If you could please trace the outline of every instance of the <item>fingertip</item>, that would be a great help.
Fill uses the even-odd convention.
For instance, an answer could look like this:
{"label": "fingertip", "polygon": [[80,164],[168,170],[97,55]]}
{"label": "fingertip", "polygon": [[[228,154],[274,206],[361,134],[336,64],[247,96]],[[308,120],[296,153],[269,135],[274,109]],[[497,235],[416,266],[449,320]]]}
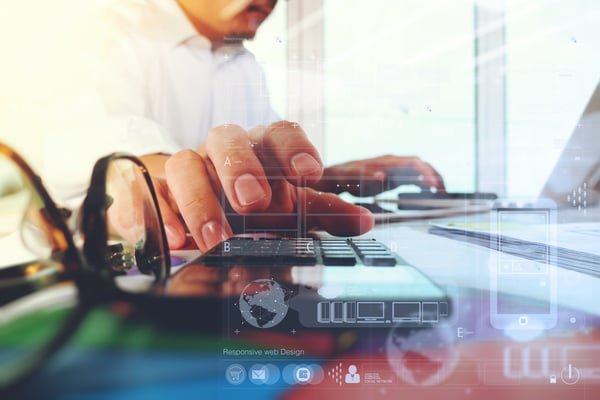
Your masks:
{"label": "fingertip", "polygon": [[170,249],[178,249],[184,246],[186,242],[186,235],[183,227],[179,226],[175,226],[171,223],[172,224],[165,224],[164,228],[168,243]]}
{"label": "fingertip", "polygon": [[198,233],[201,237],[202,240],[196,240],[199,247],[202,251],[207,251],[211,249],[221,243],[225,241],[233,235],[227,223],[224,225],[219,221],[214,220],[205,223],[200,229]]}
{"label": "fingertip", "polygon": [[260,141],[267,130],[269,128],[263,125],[258,125],[248,130],[248,135],[252,141],[260,142]]}
{"label": "fingertip", "polygon": [[303,152],[295,155],[291,158],[290,162],[293,170],[296,175],[305,178],[312,178],[316,180],[320,179],[323,173],[323,167],[322,163],[309,153]]}
{"label": "fingertip", "polygon": [[259,139],[261,144],[258,148],[258,154],[261,159],[265,159],[274,160],[282,170],[288,181],[295,185],[315,184],[323,175],[324,167],[319,153],[298,123],[286,121],[280,121],[270,125],[269,127],[258,127],[250,131],[250,136],[254,138]]}
{"label": "fingertip", "polygon": [[441,178],[436,179],[434,178],[430,184],[430,188],[435,190],[436,193],[445,193],[446,191],[443,181],[442,182]]}
{"label": "fingertip", "polygon": [[375,223],[374,215],[367,209],[361,206],[349,205],[351,207],[344,210],[340,209],[341,214],[332,216],[330,220],[324,222],[325,224],[324,229],[335,236],[358,236],[366,233],[374,227]]}
{"label": "fingertip", "polygon": [[444,193],[446,193],[446,189],[444,181],[442,177],[443,176],[439,176],[438,183],[439,189]]}
{"label": "fingertip", "polygon": [[357,206],[359,209],[358,221],[359,219],[358,228],[358,233],[355,235],[360,235],[366,233],[372,229],[375,225],[375,220],[374,216],[371,211],[361,206]]}
{"label": "fingertip", "polygon": [[372,176],[375,180],[383,182],[386,178],[387,176],[386,172],[381,170],[378,170],[374,172]]}

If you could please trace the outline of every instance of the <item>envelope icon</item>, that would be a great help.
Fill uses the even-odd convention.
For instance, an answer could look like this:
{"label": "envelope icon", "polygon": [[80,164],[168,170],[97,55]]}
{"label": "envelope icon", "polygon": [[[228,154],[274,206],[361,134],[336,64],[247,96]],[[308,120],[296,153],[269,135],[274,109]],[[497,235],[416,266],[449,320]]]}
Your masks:
{"label": "envelope icon", "polygon": [[252,379],[257,380],[266,380],[267,375],[266,372],[267,372],[265,367],[261,368],[255,369],[251,371],[251,375]]}

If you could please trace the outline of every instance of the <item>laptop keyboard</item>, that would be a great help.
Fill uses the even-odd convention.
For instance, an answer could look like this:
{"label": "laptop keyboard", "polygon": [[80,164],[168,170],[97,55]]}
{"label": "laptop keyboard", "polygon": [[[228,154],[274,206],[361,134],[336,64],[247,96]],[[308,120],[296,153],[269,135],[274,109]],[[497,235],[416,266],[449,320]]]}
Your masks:
{"label": "laptop keyboard", "polygon": [[319,239],[305,238],[263,238],[259,239],[245,238],[231,238],[214,248],[203,256],[204,263],[215,265],[300,266],[324,265],[329,266],[395,266],[398,262],[397,256],[381,243],[371,239],[330,238]]}

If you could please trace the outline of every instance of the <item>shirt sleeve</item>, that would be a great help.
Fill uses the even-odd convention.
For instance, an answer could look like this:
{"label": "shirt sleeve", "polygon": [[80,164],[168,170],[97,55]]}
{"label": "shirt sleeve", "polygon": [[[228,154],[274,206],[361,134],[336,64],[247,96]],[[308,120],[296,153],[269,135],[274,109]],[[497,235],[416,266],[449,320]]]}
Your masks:
{"label": "shirt sleeve", "polygon": [[82,30],[85,34],[80,39],[70,43],[63,53],[63,65],[73,72],[67,75],[63,73],[61,78],[67,81],[61,85],[62,90],[55,91],[52,96],[52,106],[46,110],[42,175],[54,197],[60,202],[67,205],[77,203],[86,192],[94,163],[99,158],[113,152],[126,152],[139,156],[147,154],[176,152],[181,148],[164,129],[149,117],[146,108],[148,103],[145,82],[147,66],[143,65],[142,48],[136,48],[135,38],[126,35],[113,24],[99,24],[97,19],[92,19],[89,26]]}

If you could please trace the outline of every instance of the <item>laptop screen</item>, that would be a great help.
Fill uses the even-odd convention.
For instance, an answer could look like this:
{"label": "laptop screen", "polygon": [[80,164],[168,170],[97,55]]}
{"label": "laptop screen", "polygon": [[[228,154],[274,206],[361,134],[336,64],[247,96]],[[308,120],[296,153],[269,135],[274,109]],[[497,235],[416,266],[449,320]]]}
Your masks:
{"label": "laptop screen", "polygon": [[540,197],[551,199],[559,206],[567,206],[582,210],[593,205],[597,205],[600,200],[600,84],[595,90],[576,126],[558,161],[554,167],[540,194]]}

